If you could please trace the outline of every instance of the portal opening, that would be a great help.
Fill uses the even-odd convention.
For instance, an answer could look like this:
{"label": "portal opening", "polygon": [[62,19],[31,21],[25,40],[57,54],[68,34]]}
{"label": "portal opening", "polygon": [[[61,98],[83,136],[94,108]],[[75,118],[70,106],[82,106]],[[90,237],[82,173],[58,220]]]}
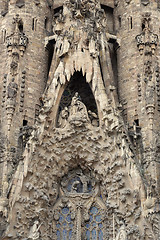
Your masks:
{"label": "portal opening", "polygon": [[[71,118],[74,113],[78,118],[78,114],[80,118],[80,113],[82,112],[88,121],[94,126],[99,126],[98,112],[96,102],[93,94],[91,89],[89,85],[86,81],[86,77],[82,75],[82,71],[78,71],[76,72],[75,72],[66,88],[63,93],[61,99],[58,111],[57,126],[58,127],[65,127],[65,126],[70,117]],[[73,111],[73,107],[74,109],[76,111]]]}

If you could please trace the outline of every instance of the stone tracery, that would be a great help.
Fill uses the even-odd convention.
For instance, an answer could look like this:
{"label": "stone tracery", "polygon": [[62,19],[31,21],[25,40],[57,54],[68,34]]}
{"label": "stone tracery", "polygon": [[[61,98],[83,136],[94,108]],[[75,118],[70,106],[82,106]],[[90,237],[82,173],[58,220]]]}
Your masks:
{"label": "stone tracery", "polygon": [[75,169],[63,178],[61,182],[61,194],[60,198],[54,207],[54,218],[56,222],[54,223],[57,228],[57,239],[81,239],[79,238],[90,239],[91,235],[93,239],[97,239],[102,240],[104,235],[104,221],[105,215],[104,208],[105,210],[105,205],[102,200],[96,200],[99,194],[99,186],[97,186],[95,181],[90,175],[85,175],[81,169]]}

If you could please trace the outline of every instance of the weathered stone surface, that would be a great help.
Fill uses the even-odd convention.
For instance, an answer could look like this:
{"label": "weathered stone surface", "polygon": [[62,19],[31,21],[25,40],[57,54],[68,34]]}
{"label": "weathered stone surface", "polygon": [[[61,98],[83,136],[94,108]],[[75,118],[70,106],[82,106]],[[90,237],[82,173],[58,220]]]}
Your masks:
{"label": "weathered stone surface", "polygon": [[9,0],[0,1],[1,14],[0,19],[1,34],[0,39],[0,97],[1,101],[0,118],[0,239],[30,239],[35,240],[66,239],[145,240],[153,239],[159,240],[160,207],[159,209],[160,175],[159,135],[160,125],[159,118],[160,113],[159,44],[159,5],[157,1],[127,0],[104,1],[92,0],[68,0],[62,1],[42,0]]}

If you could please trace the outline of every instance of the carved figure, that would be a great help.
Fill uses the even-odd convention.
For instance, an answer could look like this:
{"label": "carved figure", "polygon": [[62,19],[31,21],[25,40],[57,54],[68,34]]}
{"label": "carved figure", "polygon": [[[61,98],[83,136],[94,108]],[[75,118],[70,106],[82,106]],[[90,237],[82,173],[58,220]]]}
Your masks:
{"label": "carved figure", "polygon": [[116,240],[127,240],[127,235],[124,224],[120,227],[120,228],[118,233],[116,237]]}
{"label": "carved figure", "polygon": [[80,99],[79,95],[78,97],[78,93],[77,91],[72,99],[72,100],[70,108],[69,122],[74,124],[77,125],[81,126],[83,124],[87,122],[90,122],[89,119],[86,106],[84,104]]}
{"label": "carved figure", "polygon": [[155,89],[154,82],[150,81],[147,86],[146,91],[146,103],[149,104],[153,104],[154,102],[154,91]]}
{"label": "carved figure", "polygon": [[35,240],[39,239],[40,235],[39,230],[41,226],[41,223],[39,226],[39,221],[37,221],[39,220],[35,221],[33,226],[31,227],[29,237],[27,238],[34,240]]}
{"label": "carved figure", "polygon": [[63,128],[67,125],[68,121],[69,111],[67,107],[65,107],[60,113],[60,115],[58,121],[58,126],[62,128]]}
{"label": "carved figure", "polygon": [[90,109],[88,112],[88,114],[90,119],[93,126],[98,126],[98,117],[96,113],[91,111]]}
{"label": "carved figure", "polygon": [[14,99],[16,97],[17,93],[18,85],[14,82],[14,78],[13,77],[12,82],[9,83],[8,88],[8,98],[10,98]]}

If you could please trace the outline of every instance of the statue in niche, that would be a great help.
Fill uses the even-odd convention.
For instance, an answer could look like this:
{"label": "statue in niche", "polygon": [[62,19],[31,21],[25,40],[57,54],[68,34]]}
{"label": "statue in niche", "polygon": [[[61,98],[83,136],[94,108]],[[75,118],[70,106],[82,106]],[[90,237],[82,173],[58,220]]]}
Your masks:
{"label": "statue in niche", "polygon": [[123,224],[120,228],[115,240],[127,240],[127,234],[125,229],[125,225]]}
{"label": "statue in niche", "polygon": [[88,178],[84,175],[80,174],[82,175],[80,175],[75,179],[74,180],[72,184],[71,185],[71,193],[88,193],[89,191],[88,187],[89,183],[90,183]]}
{"label": "statue in niche", "polygon": [[69,112],[68,107],[65,107],[60,113],[58,123],[58,127],[63,128],[67,125],[68,121]]}
{"label": "statue in niche", "polygon": [[72,99],[70,109],[69,113],[70,111],[69,117],[68,119],[70,123],[75,125],[80,126],[88,122],[90,122],[88,115],[86,106],[85,105],[81,100],[81,99],[78,94],[78,92],[76,92]]}
{"label": "statue in niche", "polygon": [[99,123],[98,121],[98,117],[96,113],[91,111],[90,109],[88,112],[88,114],[90,119],[93,126],[98,127]]}
{"label": "statue in niche", "polygon": [[14,78],[12,78],[12,82],[9,83],[8,88],[8,98],[11,99],[15,99],[17,94],[18,86],[14,81]]}
{"label": "statue in niche", "polygon": [[85,105],[81,100],[78,94],[78,92],[76,92],[72,99],[71,104],[69,107],[70,108],[66,107],[60,112],[58,122],[58,127],[59,127],[63,128],[67,126],[68,123],[73,124],[77,126],[80,126],[84,124],[85,123],[90,122],[88,115],[86,106]]}
{"label": "statue in niche", "polygon": [[79,98],[78,92],[76,92],[72,99],[71,105],[71,109],[70,113],[73,115],[77,113],[78,112],[80,112],[83,116],[83,114],[85,115],[87,111],[85,106],[82,102],[80,96]]}
{"label": "statue in niche", "polygon": [[85,124],[86,123],[90,123],[94,126],[97,127],[99,126],[99,122],[98,117],[96,113],[89,110],[87,113],[87,109],[85,105],[81,100],[80,96],[79,95],[77,91],[72,98],[72,99],[71,103],[69,107],[64,107],[64,109],[60,112],[58,120],[58,127],[63,128],[70,124],[73,124],[77,126],[81,126]]}
{"label": "statue in niche", "polygon": [[67,193],[80,194],[87,194],[92,193],[93,188],[95,185],[95,181],[88,176],[83,174],[84,173],[80,170],[78,170],[70,174],[70,176],[65,177],[62,182],[61,181],[63,191]]}

